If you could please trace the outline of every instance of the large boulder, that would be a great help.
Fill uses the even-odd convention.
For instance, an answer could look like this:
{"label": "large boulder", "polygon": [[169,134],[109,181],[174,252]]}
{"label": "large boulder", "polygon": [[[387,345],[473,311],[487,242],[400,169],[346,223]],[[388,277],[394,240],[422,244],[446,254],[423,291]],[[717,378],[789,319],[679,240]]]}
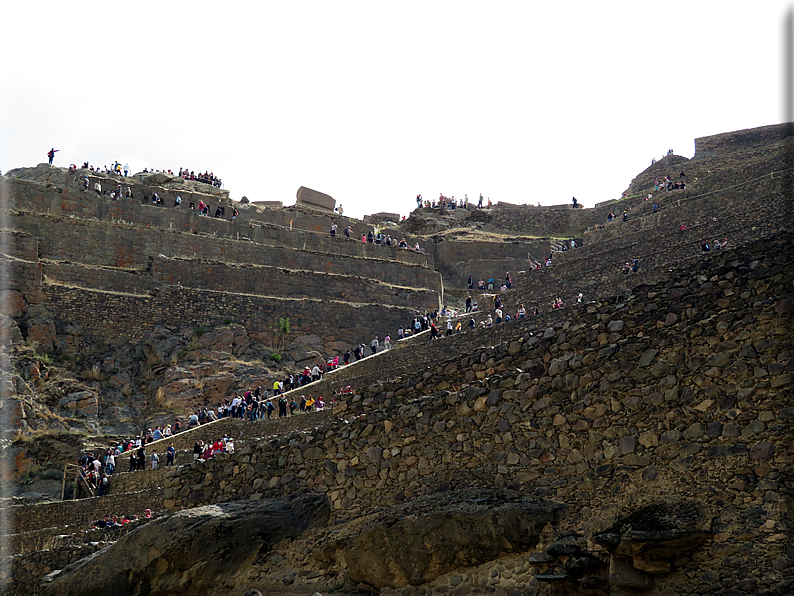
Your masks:
{"label": "large boulder", "polygon": [[169,330],[163,327],[159,327],[150,333],[141,344],[143,355],[147,363],[152,364],[157,364],[163,362],[168,362],[173,354],[180,348],[184,341],[181,335],[176,334]]}
{"label": "large boulder", "polygon": [[115,596],[135,596],[147,594],[179,594],[183,596],[201,596],[212,592],[214,586],[233,580],[234,576],[247,568],[261,555],[281,540],[296,537],[311,527],[327,523],[330,516],[329,500],[323,495],[306,494],[274,501],[246,501],[213,505],[191,509],[157,519],[122,537],[113,545],[47,576],[42,585],[42,594],[64,596],[111,594]]}
{"label": "large boulder", "polygon": [[541,531],[547,523],[556,523],[565,508],[561,504],[533,501],[510,491],[478,490],[459,493],[445,493],[413,502],[406,507],[390,510],[384,517],[365,529],[347,544],[344,553],[350,579],[379,588],[397,588],[408,585],[421,585],[459,567],[476,566],[505,554],[530,550],[538,543]]}

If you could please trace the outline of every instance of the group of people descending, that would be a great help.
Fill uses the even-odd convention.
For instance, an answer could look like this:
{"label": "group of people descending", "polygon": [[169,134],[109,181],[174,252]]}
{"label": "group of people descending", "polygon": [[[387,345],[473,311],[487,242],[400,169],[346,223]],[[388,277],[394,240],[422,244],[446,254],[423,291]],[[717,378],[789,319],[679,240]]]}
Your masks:
{"label": "group of people descending", "polygon": [[[293,395],[288,398],[284,395],[278,398],[278,418],[296,415],[296,412],[305,413],[324,410],[326,406],[326,402],[322,396],[315,398],[310,393],[308,397],[303,393],[298,402]],[[353,392],[349,385],[346,389],[339,393],[333,391],[331,397],[331,406],[334,406],[338,395]]]}
{"label": "group of people descending", "polygon": [[[418,242],[415,243],[414,247],[410,246],[404,237],[398,241],[389,235],[381,233],[380,231],[376,232],[371,230],[366,233],[362,233],[361,242],[367,244],[372,244],[386,246],[390,247],[394,246],[398,248],[412,250],[416,252],[423,252]],[[350,238],[350,229],[349,227],[345,229],[345,235]],[[336,235],[335,234],[332,227],[332,235]]]}
{"label": "group of people descending", "polygon": [[[628,219],[628,212],[631,208],[628,209],[623,211],[620,217],[623,222],[626,222]],[[607,219],[608,221],[612,221],[615,219],[617,219],[617,215],[610,211],[608,214]]]}
{"label": "group of people descending", "polygon": [[[104,454],[96,458],[93,453],[85,453],[78,461],[80,472],[89,487],[100,495],[107,493],[110,483],[110,477],[116,470],[120,457],[129,454],[129,471],[145,470],[147,466],[147,459],[152,469],[157,469],[160,461],[160,456],[155,448],[147,458],[146,445],[150,443],[174,435],[170,424],[162,431],[158,425],[153,432],[150,428],[143,437],[139,434],[133,439],[123,440],[118,443],[107,448]],[[166,465],[173,465],[176,452],[171,441],[165,452]],[[177,418],[178,430],[181,426]]]}
{"label": "group of people descending", "polygon": [[[132,198],[132,189],[128,186],[123,189],[121,184],[116,185],[114,189],[108,192],[103,193],[103,189],[98,178],[94,184],[93,189],[99,197],[106,193],[108,195],[111,201],[119,200],[123,196],[127,198]],[[81,190],[84,192],[88,192],[90,183],[89,176],[83,175]]]}
{"label": "group of people descending", "polygon": [[660,182],[657,178],[654,181],[654,191],[668,191],[680,189],[686,189],[685,179],[685,173],[682,169],[679,176],[679,180],[672,180],[669,174]]}
{"label": "group of people descending", "polygon": [[[216,176],[211,172],[206,172],[197,174],[193,171],[184,168],[180,168],[178,176],[186,180],[197,181],[220,188],[222,185],[221,179]],[[172,173],[169,169],[167,173]]]}
{"label": "group of people descending", "polygon": [[723,238],[721,242],[717,239],[711,244],[704,240],[701,243],[701,248],[702,252],[707,252],[713,249],[723,249],[727,248],[728,243],[727,238]]}
{"label": "group of people descending", "polygon": [[[476,284],[477,288],[475,289],[482,291],[492,291],[496,289],[496,283],[494,278],[489,278],[487,282],[483,279],[479,279]],[[501,291],[504,292],[512,288],[512,278],[509,271],[507,271],[501,287]],[[474,290],[474,279],[470,274],[468,277],[467,286],[469,290]]]}
{"label": "group of people descending", "polygon": [[[194,202],[189,202],[189,209],[198,211],[199,215],[209,216],[210,212],[210,206],[200,199],[197,206]],[[217,205],[213,218],[220,219],[225,218],[225,206]],[[235,207],[233,207],[231,215],[231,220],[235,220],[239,215],[239,210]],[[180,206],[182,202],[181,196],[177,196],[174,203],[174,207]],[[154,201],[154,195],[153,197],[153,203]]]}
{"label": "group of people descending", "polygon": [[622,269],[623,274],[637,273],[639,266],[639,261],[636,257],[629,262],[625,263]]}
{"label": "group of people descending", "polygon": [[[470,203],[466,193],[463,199],[457,199],[453,196],[447,198],[442,192],[437,200],[425,200],[420,193],[416,198],[417,208],[444,209],[454,210],[459,208],[466,209],[476,208],[474,203]],[[483,209],[483,197],[481,192],[476,207],[478,209]],[[489,197],[487,200],[487,208],[491,209],[492,203]]]}
{"label": "group of people descending", "polygon": [[[387,234],[377,231],[370,230],[368,233],[362,233],[361,242],[367,244],[372,244],[405,249],[413,250],[417,252],[422,252],[418,241],[413,248],[408,243],[404,237],[398,241]],[[329,232],[332,237],[336,237],[339,229],[337,222],[332,222]],[[352,238],[352,229],[349,225],[344,228],[343,233],[346,238]]]}

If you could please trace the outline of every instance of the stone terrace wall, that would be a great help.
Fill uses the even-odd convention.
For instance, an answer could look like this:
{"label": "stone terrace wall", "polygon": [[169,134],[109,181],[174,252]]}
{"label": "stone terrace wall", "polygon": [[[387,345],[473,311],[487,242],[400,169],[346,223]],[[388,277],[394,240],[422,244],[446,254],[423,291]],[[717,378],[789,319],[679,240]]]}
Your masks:
{"label": "stone terrace wall", "polygon": [[488,241],[463,241],[444,239],[428,245],[433,254],[434,260],[443,277],[447,287],[467,288],[468,275],[472,275],[475,281],[481,278],[487,281],[491,276],[496,280],[503,279],[506,271],[515,272],[525,269],[530,257],[534,260],[545,259],[550,253],[550,243],[547,239],[529,243],[523,239],[516,239],[508,242]]}
{"label": "stone terrace wall", "polygon": [[257,243],[309,249],[337,254],[387,259],[433,267],[431,255],[366,243],[339,236],[332,238],[329,234],[304,231],[298,228],[290,230],[288,226],[276,225],[264,217],[271,212],[256,213],[257,220],[240,217],[233,221],[201,216],[183,204],[180,208],[143,204],[134,199],[124,199],[113,201],[70,188],[58,188],[27,180],[1,179],[0,192],[10,211],[68,216],[114,222],[123,221],[135,225],[200,234],[207,234],[216,238],[247,238]]}
{"label": "stone terrace wall", "polygon": [[211,327],[231,317],[252,332],[268,330],[279,317],[289,317],[292,331],[298,335],[312,333],[323,337],[325,342],[342,341],[352,346],[376,335],[383,336],[414,316],[414,309],[371,304],[360,305],[323,299],[265,297],[174,287],[162,287],[155,297],[44,284],[44,304],[58,319],[80,325],[95,339],[114,345],[127,342],[137,343],[156,325],[177,321],[181,324],[197,327]]}
{"label": "stone terrace wall", "polygon": [[771,146],[794,137],[794,123],[784,123],[782,124],[772,125],[736,131],[695,139],[695,153],[694,160],[708,157],[718,157],[722,155]]}
{"label": "stone terrace wall", "polygon": [[[40,585],[42,578],[55,569],[61,569],[70,564],[88,556],[107,546],[103,541],[75,546],[64,546],[48,550],[43,550],[7,558],[8,568],[12,570],[13,581],[6,585],[4,596],[31,596],[39,594]],[[0,576],[0,580],[6,580],[6,578]],[[0,565],[0,570],[6,567]]]}
{"label": "stone terrace wall", "polygon": [[242,443],[262,437],[281,436],[296,431],[304,431],[326,423],[335,416],[330,408],[324,410],[284,417],[252,422],[234,418],[226,418],[175,434],[171,438],[153,442],[146,446],[147,457],[156,449],[161,457],[159,468],[155,470],[148,468],[141,471],[129,472],[129,456],[128,452],[117,459],[117,472],[112,475],[110,491],[111,495],[138,491],[163,485],[163,479],[165,471],[165,455],[168,445],[172,442],[176,451],[175,465],[182,465],[193,461],[193,448],[195,443],[200,440],[211,443],[228,434],[240,447]]}
{"label": "stone terrace wall", "polygon": [[679,272],[662,284],[637,289],[627,302],[616,305],[594,305],[578,310],[566,326],[466,354],[456,362],[435,366],[422,387],[399,381],[365,389],[361,395],[372,405],[348,423],[334,422],[307,434],[256,445],[225,460],[168,471],[164,493],[167,506],[180,508],[229,499],[272,496],[307,491],[327,493],[340,520],[417,495],[469,486],[508,487],[573,506],[556,535],[580,534],[593,548],[592,533],[606,529],[620,516],[655,502],[698,502],[713,535],[690,564],[659,582],[673,593],[734,589],[749,575],[754,582],[750,592],[768,590],[782,580],[791,564],[784,550],[790,535],[790,468],[794,459],[789,438],[794,411],[785,397],[792,383],[791,333],[794,269],[787,253],[785,266],[774,263],[792,238],[722,255],[701,277]]}
{"label": "stone terrace wall", "polygon": [[428,288],[441,292],[441,279],[439,274],[421,265],[392,259],[392,253],[364,257],[323,252],[295,247],[256,244],[248,241],[181,233],[176,231],[132,226],[110,221],[99,222],[33,214],[15,214],[8,217],[11,228],[26,232],[39,239],[41,258],[115,267],[145,269],[150,266],[151,259],[163,254],[172,258],[196,258],[219,262],[276,266],[288,269],[357,275],[395,285]]}
{"label": "stone terrace wall", "polygon": [[38,303],[42,298],[41,289],[42,275],[38,260],[38,239],[20,233],[6,232],[0,234],[0,262],[5,269],[7,286],[1,290],[14,290],[20,294],[9,292],[4,294],[3,309],[3,314],[17,316],[26,311],[29,303]]}
{"label": "stone terrace wall", "polygon": [[154,294],[162,286],[167,285],[254,295],[321,299],[331,296],[340,301],[356,303],[387,303],[394,306],[408,307],[424,311],[438,308],[439,299],[436,291],[393,286],[367,278],[336,274],[330,275],[306,271],[296,271],[267,266],[226,264],[207,261],[153,258],[149,270],[144,272],[93,267],[67,263],[43,263],[43,272],[49,282],[62,284],[140,294]]}
{"label": "stone terrace wall", "polygon": [[[604,228],[587,234],[584,248],[554,255],[554,264],[549,268],[528,271],[515,277],[516,291],[505,296],[511,308],[523,301],[527,307],[538,304],[540,308],[548,308],[552,299],[557,296],[569,303],[580,290],[589,299],[627,290],[633,285],[655,280],[666,273],[666,269],[698,257],[701,241],[727,237],[731,246],[743,245],[784,231],[791,216],[791,201],[786,192],[789,177],[760,179],[735,191],[676,199],[674,191],[666,194],[659,200],[664,210],[653,215],[647,203],[640,208],[645,215],[607,224]],[[640,280],[628,278],[620,272],[623,264],[637,257],[640,262]],[[681,222],[698,225],[683,231],[678,229]]]}
{"label": "stone terrace wall", "polygon": [[49,502],[35,505],[14,505],[9,507],[13,531],[18,533],[45,528],[67,526],[78,530],[90,528],[93,522],[106,514],[119,516],[136,514],[142,517],[147,508],[155,512],[163,511],[163,492],[155,486],[142,491],[122,494],[115,494],[112,499],[108,497],[97,497],[68,501]]}

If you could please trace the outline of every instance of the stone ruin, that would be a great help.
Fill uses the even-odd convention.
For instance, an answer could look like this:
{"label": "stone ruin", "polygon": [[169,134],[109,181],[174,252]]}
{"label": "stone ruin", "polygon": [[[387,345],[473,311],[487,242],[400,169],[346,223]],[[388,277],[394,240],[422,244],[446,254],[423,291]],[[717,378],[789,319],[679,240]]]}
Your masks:
{"label": "stone ruin", "polygon": [[[642,199],[664,159],[633,180],[628,199],[588,210],[497,210],[478,222],[493,233],[579,237],[584,246],[563,253],[550,241],[554,266],[536,271],[513,267],[515,288],[503,298],[509,313],[520,304],[542,311],[525,319],[427,342],[422,335],[333,373],[293,394],[327,395],[352,387],[333,409],[257,424],[227,418],[177,435],[178,467],[115,474],[110,495],[50,503],[3,502],[13,522],[6,534],[6,594],[136,593],[229,594],[257,586],[263,593],[420,595],[449,594],[555,595],[788,594],[792,587],[791,475],[792,297],[791,125],[779,125],[698,140],[694,159],[675,163],[692,178],[686,190],[658,194],[659,214]],[[442,274],[448,298],[466,294],[456,264],[469,242],[506,266],[513,241],[437,237],[425,255],[345,242],[330,243],[324,221],[312,213],[271,211],[272,221],[214,221],[126,201],[115,205],[84,200],[70,188],[19,179],[1,183],[11,228],[5,231],[4,264],[14,272],[12,311],[4,315],[15,345],[33,334],[55,354],[80,353],[80,344],[120,336],[125,343],[149,342],[147,309],[173,321],[168,304],[206,326],[227,313],[289,312],[305,334],[312,324],[308,312],[333,299],[345,315],[316,333],[323,350],[355,342],[355,327],[400,308],[391,326],[411,315],[424,298],[396,290],[403,276],[421,277],[425,295],[440,296]],[[157,518],[125,532],[87,529],[99,513],[140,511],[149,506]],[[239,437],[237,451],[206,462],[189,461],[192,442],[224,434]],[[240,326],[216,325],[209,336],[216,353],[248,349]],[[346,283],[326,286],[327,294],[314,296],[302,288],[331,284],[354,265],[361,274],[346,281],[367,284],[381,304],[345,292]],[[207,300],[223,283],[240,292],[224,294],[221,316],[189,306]],[[288,290],[295,304],[283,312],[263,282],[251,283],[252,274]],[[166,332],[149,357],[166,362],[181,341]],[[583,287],[586,301],[551,311],[550,300]],[[19,393],[18,423],[36,424],[29,396]],[[107,382],[87,398],[93,413],[107,407]],[[728,249],[701,253],[699,240],[728,237]],[[286,282],[314,258],[311,283]],[[607,211],[631,207],[629,222],[606,222]],[[624,275],[619,267],[631,256],[643,263],[637,274]],[[191,254],[221,254],[226,261],[209,265]],[[137,301],[144,304],[128,321],[119,316]],[[278,217],[302,222],[289,235]],[[274,269],[245,269],[271,257]],[[234,550],[238,532],[245,532],[245,551]],[[249,313],[244,329],[265,324]],[[135,226],[126,241],[120,219]]]}

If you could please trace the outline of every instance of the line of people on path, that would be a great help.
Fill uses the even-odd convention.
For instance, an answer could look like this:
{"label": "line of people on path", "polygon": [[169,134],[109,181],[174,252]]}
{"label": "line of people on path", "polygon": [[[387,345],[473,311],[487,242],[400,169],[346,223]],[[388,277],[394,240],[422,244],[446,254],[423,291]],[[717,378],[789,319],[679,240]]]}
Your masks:
{"label": "line of people on path", "polygon": [[[442,192],[437,200],[425,200],[420,193],[416,198],[417,208],[443,209],[455,210],[459,208],[464,209],[483,209],[483,196],[481,192],[476,207],[473,202],[471,204],[466,193],[463,199],[457,199],[453,196],[447,198]],[[487,208],[491,209],[492,203],[489,197],[487,200]]]}
{"label": "line of people on path", "polygon": [[[475,289],[482,291],[492,291],[497,288],[494,278],[489,278],[487,282],[481,278],[476,283],[477,288]],[[501,291],[504,292],[512,288],[512,278],[509,271],[507,271],[503,282],[501,286]],[[468,276],[467,286],[469,290],[473,290],[475,285],[472,275]]]}

